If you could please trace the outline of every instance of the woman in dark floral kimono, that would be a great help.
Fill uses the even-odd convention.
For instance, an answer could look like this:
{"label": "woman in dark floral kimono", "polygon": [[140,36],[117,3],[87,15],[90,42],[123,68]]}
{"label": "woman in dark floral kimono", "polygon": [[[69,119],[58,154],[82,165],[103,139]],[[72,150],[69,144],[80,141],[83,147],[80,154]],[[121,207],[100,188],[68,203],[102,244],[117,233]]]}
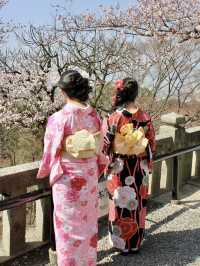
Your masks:
{"label": "woman in dark floral kimono", "polygon": [[108,117],[105,129],[105,140],[104,151],[110,158],[111,163],[107,171],[107,188],[109,195],[109,235],[112,246],[121,250],[123,255],[137,252],[140,248],[143,240],[145,227],[145,220],[147,208],[148,186],[148,177],[152,167],[152,155],[155,151],[155,134],[150,116],[135,105],[135,100],[138,95],[138,82],[130,78],[125,79],[117,81],[114,88],[113,107],[116,110]]}

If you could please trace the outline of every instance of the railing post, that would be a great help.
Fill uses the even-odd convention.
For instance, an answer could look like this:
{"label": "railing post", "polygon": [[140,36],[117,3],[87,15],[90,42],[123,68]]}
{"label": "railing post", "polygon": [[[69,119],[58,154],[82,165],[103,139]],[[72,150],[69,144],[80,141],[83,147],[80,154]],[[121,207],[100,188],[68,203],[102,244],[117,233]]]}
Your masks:
{"label": "railing post", "polygon": [[[161,118],[162,126],[160,127],[159,134],[162,134],[167,136],[171,136],[173,139],[173,149],[174,151],[180,149],[186,148],[190,146],[190,144],[184,125],[185,127],[185,116],[174,113],[167,113],[169,114],[162,115]],[[192,158],[192,154],[185,154],[187,155],[182,155],[178,157],[174,158],[173,162],[172,195],[172,199],[177,201],[180,196],[180,195],[179,191],[181,186],[190,178],[191,174]]]}
{"label": "railing post", "polygon": [[[3,252],[5,256],[11,256],[15,255],[23,250],[25,246],[25,241],[26,221],[26,205],[5,211],[3,211],[3,217],[2,221],[3,226],[2,239],[3,248]],[[16,190],[9,195],[14,196],[27,192],[26,191],[26,189],[16,187]]]}
{"label": "railing post", "polygon": [[[187,141],[189,140],[190,145],[193,146],[200,145],[200,126],[196,126],[196,127],[187,128],[187,130],[186,131],[189,137],[188,136]],[[200,179],[200,150],[198,150],[192,153],[192,155],[194,155],[192,159],[193,159],[192,164],[192,171],[193,169],[192,177],[197,180]],[[186,166],[187,168],[187,165]]]}
{"label": "railing post", "polygon": [[166,191],[171,191],[171,190],[173,186],[173,168],[174,162],[173,158],[166,160],[167,175],[166,179],[167,177],[166,184]]}
{"label": "railing post", "polygon": [[[50,198],[42,198],[44,199],[37,200],[36,203],[36,221],[37,239],[39,241],[49,241],[50,235],[49,237],[49,233],[51,221],[49,215],[50,217],[51,207],[51,203]],[[47,187],[46,186],[45,184],[41,185],[37,185],[38,189],[43,188]]]}
{"label": "railing post", "polygon": [[196,176],[199,180],[200,178],[200,151],[196,151],[196,158],[195,173],[195,178]]}
{"label": "railing post", "polygon": [[[158,195],[162,193],[165,190],[167,193],[167,191],[171,191],[172,187],[172,173],[173,163],[173,159],[168,159],[166,162],[166,167],[165,169],[167,172],[166,188],[165,189],[162,187],[161,189],[161,185],[162,169],[163,171],[162,165],[162,161],[158,161],[153,163],[153,171],[152,175],[151,188],[150,192],[153,197]],[[160,135],[156,135],[156,143],[157,149],[156,156],[161,156],[165,154],[172,153],[173,151],[173,140],[171,135],[166,136],[163,134],[158,134]]]}
{"label": "railing post", "polygon": [[159,195],[160,193],[160,186],[161,174],[161,170],[162,162],[157,162],[153,164],[152,183],[151,181],[151,194],[153,197]]}
{"label": "railing post", "polygon": [[178,171],[178,162],[179,164],[178,158],[176,155],[173,160],[173,170],[172,187],[172,202],[176,203],[180,198],[179,192],[180,188],[179,180]]}

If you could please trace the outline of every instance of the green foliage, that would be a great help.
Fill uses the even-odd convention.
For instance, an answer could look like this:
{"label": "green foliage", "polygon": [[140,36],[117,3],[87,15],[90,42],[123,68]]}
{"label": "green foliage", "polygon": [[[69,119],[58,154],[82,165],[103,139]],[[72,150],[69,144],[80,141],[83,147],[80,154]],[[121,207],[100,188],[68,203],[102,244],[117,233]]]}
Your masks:
{"label": "green foliage", "polygon": [[0,167],[3,167],[30,162],[41,159],[41,156],[43,147],[42,143],[43,135],[43,130],[40,130],[38,134],[34,135],[33,134],[30,130],[20,130],[16,128],[9,129],[1,128],[0,131],[1,135],[0,142],[1,146],[0,157],[0,163],[1,161]]}

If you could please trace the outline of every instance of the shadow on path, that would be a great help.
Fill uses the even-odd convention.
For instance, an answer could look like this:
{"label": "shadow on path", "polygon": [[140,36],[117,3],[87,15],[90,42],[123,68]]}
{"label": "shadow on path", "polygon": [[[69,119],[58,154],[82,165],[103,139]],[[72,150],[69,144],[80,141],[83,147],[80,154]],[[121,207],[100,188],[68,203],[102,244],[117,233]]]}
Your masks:
{"label": "shadow on path", "polygon": [[[147,239],[144,243],[144,245],[140,251],[140,253],[132,256],[124,257],[113,251],[113,249],[106,251],[100,251],[98,255],[99,259],[99,265],[110,266],[130,266],[135,265],[158,266],[162,266],[167,265],[174,266],[178,265],[183,266],[193,262],[199,263],[195,265],[200,265],[200,233],[200,229],[195,229],[193,230],[188,230],[176,232],[163,232],[153,235],[149,235]],[[100,262],[106,255],[112,258],[112,262]]]}

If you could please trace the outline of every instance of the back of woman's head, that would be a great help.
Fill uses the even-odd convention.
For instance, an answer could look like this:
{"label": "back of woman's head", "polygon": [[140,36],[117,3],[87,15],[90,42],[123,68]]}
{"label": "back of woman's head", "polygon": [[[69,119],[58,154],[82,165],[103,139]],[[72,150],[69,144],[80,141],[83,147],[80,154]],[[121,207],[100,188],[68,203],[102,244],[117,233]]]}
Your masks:
{"label": "back of woman's head", "polygon": [[78,71],[74,70],[68,70],[64,72],[63,72],[57,85],[59,87],[66,93],[68,97],[76,99],[83,102],[87,101],[89,98],[89,93],[90,93],[92,89],[89,85],[89,80],[86,78],[82,77],[82,76]]}
{"label": "back of woman's head", "polygon": [[137,81],[131,78],[128,77],[122,80],[117,80],[115,84],[114,91],[113,101],[112,104],[114,109],[124,106],[129,103],[132,102],[134,102],[138,95],[138,85]]}

